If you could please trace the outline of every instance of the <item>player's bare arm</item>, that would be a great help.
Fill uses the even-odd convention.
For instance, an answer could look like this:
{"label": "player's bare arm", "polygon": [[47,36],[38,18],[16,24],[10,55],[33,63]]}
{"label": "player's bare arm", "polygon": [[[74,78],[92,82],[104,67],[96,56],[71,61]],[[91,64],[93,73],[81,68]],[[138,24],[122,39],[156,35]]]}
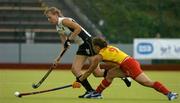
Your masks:
{"label": "player's bare arm", "polygon": [[90,76],[90,74],[94,72],[94,71],[97,67],[100,61],[101,63],[102,59],[102,56],[98,54],[99,55],[96,55],[92,57],[91,57],[93,62],[91,64],[86,72],[80,77],[80,81],[82,81]]}
{"label": "player's bare arm", "polygon": [[65,19],[62,21],[63,25],[64,25],[74,30],[71,34],[68,39],[70,40],[74,40],[72,39],[75,38],[81,31],[81,27],[76,23],[68,19]]}
{"label": "player's bare arm", "polygon": [[60,38],[60,39],[62,43],[60,44],[62,44],[61,49],[61,51],[54,61],[54,66],[58,66],[57,65],[60,60],[60,54],[62,53],[64,45],[63,45],[67,37],[63,34],[65,33],[59,33],[60,35],[59,34]]}
{"label": "player's bare arm", "polygon": [[[63,33],[58,33],[60,34],[59,37],[60,35],[61,44],[65,44],[64,43],[67,38],[67,36]],[[63,45],[62,46],[63,48]]]}

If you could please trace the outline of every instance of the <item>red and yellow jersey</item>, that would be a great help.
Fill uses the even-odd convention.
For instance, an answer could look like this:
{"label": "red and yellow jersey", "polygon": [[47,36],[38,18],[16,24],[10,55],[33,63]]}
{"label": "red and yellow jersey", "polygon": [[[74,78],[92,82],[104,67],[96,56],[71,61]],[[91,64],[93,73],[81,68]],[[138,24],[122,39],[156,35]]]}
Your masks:
{"label": "red and yellow jersey", "polygon": [[108,45],[107,47],[100,50],[99,54],[102,55],[103,59],[103,61],[107,61],[112,62],[119,64],[127,57],[128,57],[128,55],[116,47]]}

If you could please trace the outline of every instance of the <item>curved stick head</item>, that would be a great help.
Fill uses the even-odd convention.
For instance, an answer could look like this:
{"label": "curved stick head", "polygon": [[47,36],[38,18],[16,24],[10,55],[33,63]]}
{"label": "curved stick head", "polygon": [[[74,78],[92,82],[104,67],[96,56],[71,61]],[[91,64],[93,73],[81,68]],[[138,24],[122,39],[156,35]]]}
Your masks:
{"label": "curved stick head", "polygon": [[38,86],[34,84],[32,84],[32,88],[36,89],[37,87],[38,89]]}

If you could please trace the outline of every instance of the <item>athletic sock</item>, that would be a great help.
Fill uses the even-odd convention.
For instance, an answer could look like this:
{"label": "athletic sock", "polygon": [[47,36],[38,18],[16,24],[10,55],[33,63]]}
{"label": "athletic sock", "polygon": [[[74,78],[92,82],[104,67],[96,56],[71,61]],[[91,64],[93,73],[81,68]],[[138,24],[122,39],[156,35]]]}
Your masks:
{"label": "athletic sock", "polygon": [[86,79],[82,81],[81,81],[78,79],[82,76],[80,76],[76,78],[78,83],[79,82],[80,82],[86,90],[87,91],[94,91],[94,90],[90,84],[87,79]]}
{"label": "athletic sock", "polygon": [[102,91],[108,87],[111,83],[112,82],[109,82],[105,79],[103,79],[101,83],[97,88],[96,90],[98,93],[102,93]]}
{"label": "athletic sock", "polygon": [[153,84],[153,88],[159,92],[164,94],[165,95],[166,95],[170,92],[169,89],[167,89],[164,85],[157,81]]}

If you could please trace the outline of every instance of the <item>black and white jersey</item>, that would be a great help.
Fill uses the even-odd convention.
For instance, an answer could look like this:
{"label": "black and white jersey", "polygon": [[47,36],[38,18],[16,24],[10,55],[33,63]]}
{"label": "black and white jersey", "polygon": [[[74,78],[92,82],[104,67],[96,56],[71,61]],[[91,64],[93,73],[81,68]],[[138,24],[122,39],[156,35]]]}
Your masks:
{"label": "black and white jersey", "polygon": [[[59,17],[58,20],[58,25],[56,25],[56,28],[58,32],[60,35],[63,34],[67,36],[68,36],[72,33],[71,32],[75,31],[73,29],[63,25],[62,23],[63,19],[68,19],[76,23],[75,20],[71,19],[73,18],[63,17]],[[87,39],[91,37],[91,36],[85,29],[81,27],[81,31],[79,35],[78,33],[78,36],[77,36],[73,39],[75,43],[77,43],[79,45],[83,44]]]}

